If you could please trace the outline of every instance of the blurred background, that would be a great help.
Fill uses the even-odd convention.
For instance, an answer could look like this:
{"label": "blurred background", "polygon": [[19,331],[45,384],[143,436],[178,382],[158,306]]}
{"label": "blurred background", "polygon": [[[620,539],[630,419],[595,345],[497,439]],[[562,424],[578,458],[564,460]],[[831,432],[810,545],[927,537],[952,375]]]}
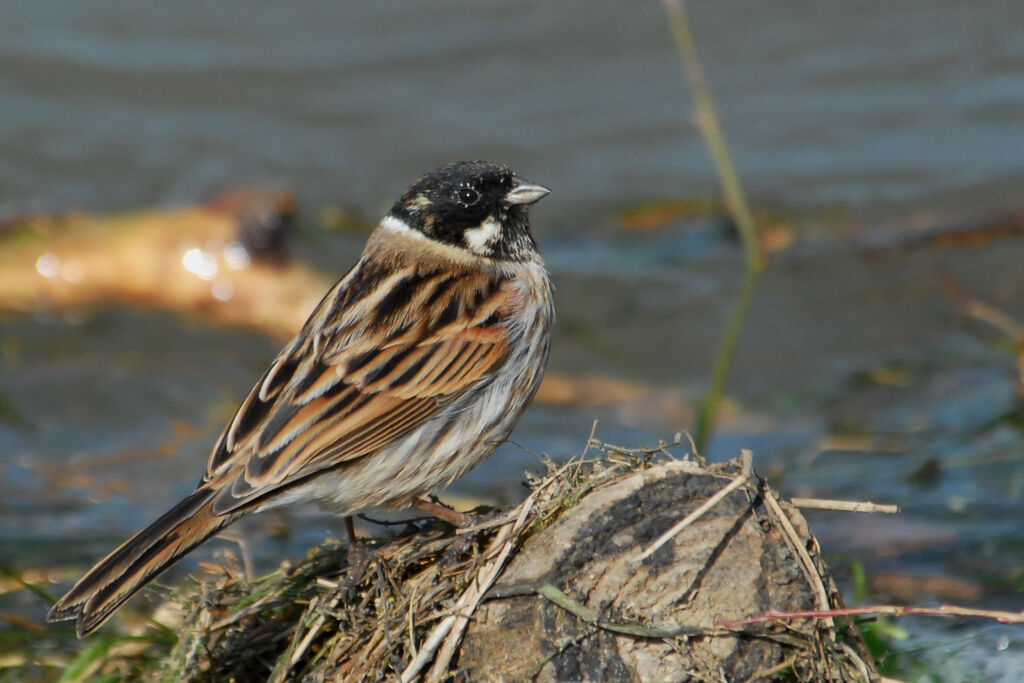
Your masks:
{"label": "blurred background", "polygon": [[[303,3],[184,2],[151,6],[110,0],[76,3],[42,0],[6,6],[0,28],[0,254],[38,216],[106,216],[199,204],[230,188],[256,185],[294,192],[297,208],[287,258],[334,280],[354,262],[373,223],[418,174],[447,161],[479,158],[503,162],[554,192],[533,211],[534,232],[555,279],[559,320],[549,371],[552,380],[500,452],[449,489],[451,499],[507,504],[524,496],[521,471],[541,468],[541,452],[559,461],[580,453],[596,419],[600,440],[638,448],[692,429],[745,260],[720,195],[662,7],[659,2]],[[889,4],[792,2],[782,6],[745,0],[691,5],[692,26],[734,159],[772,256],[755,295],[728,381],[726,407],[706,455],[720,461],[752,448],[756,469],[785,494],[899,504],[901,517],[807,512],[852,601],[954,604],[1024,610],[1024,454],[1017,361],[1024,322],[1024,40],[1024,4],[992,1],[981,9],[949,0]],[[220,429],[283,342],[280,336],[203,315],[111,299],[60,306],[46,300],[0,307],[0,648],[12,653],[1,676],[53,678],[44,661],[23,669],[27,654],[77,649],[64,632],[38,631],[48,605],[10,576],[32,577],[56,595],[90,564],[193,488]],[[996,623],[893,621],[887,644],[904,675],[940,672],[946,680],[1015,680],[1024,669],[1024,630]],[[267,569],[342,531],[338,520],[295,507],[242,526],[259,569]],[[230,543],[215,540],[183,564],[185,572]],[[43,257],[50,235],[36,231],[29,243]]]}

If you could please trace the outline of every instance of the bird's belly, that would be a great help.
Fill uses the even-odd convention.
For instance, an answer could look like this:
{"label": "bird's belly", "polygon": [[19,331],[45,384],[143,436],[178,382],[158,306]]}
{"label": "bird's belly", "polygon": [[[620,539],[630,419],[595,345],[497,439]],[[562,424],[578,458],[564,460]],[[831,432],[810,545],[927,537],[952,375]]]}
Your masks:
{"label": "bird's belly", "polygon": [[307,482],[274,498],[265,507],[275,507],[297,501],[315,500],[324,508],[341,515],[350,515],[367,508],[383,506],[396,508],[408,506],[413,498],[424,495],[443,487],[490,455],[507,437],[539,385],[543,364],[534,357],[532,367],[497,378],[478,391],[472,392],[446,407],[429,421],[374,453],[315,476]]}

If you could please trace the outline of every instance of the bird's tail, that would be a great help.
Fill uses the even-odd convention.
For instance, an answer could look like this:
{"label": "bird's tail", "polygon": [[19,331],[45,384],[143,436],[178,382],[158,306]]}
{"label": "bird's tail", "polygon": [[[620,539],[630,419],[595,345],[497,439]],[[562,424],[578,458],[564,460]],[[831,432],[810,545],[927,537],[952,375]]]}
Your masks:
{"label": "bird's tail", "polygon": [[210,510],[214,492],[205,488],[199,488],[149,526],[133,536],[96,565],[62,598],[53,606],[47,617],[51,622],[78,618],[76,628],[79,637],[84,637],[102,625],[122,604],[163,571],[199,544],[236,519],[238,515],[215,515]]}

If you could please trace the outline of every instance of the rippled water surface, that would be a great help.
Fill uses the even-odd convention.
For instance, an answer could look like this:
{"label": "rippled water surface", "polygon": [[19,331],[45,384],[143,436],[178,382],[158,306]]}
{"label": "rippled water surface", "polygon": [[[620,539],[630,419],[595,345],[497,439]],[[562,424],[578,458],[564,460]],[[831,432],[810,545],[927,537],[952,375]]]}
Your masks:
{"label": "rippled water surface", "polygon": [[[535,231],[557,282],[559,322],[550,370],[568,378],[606,381],[583,402],[535,405],[497,455],[452,487],[452,493],[508,503],[522,494],[520,471],[538,466],[538,452],[562,459],[580,451],[596,417],[599,438],[626,445],[651,443],[693,426],[693,405],[705,389],[742,264],[737,246],[715,218],[638,233],[618,229],[619,210],[654,200],[716,197],[716,184],[659,2],[316,3],[260,5],[238,2],[149,5],[102,1],[10,3],[0,23],[0,218],[76,208],[104,212],[196,202],[234,184],[269,181],[294,188],[301,204],[295,254],[338,275],[357,257],[359,237],[323,237],[319,212],[333,205],[373,221],[411,180],[430,166],[462,157],[500,160],[555,190],[535,211]],[[1024,242],[1013,236],[972,248],[928,244],[904,249],[869,249],[879,235],[897,237],[922,224],[1016,208],[1024,175],[1024,4],[1009,2],[825,3],[744,1],[691,6],[695,32],[735,160],[755,206],[769,206],[797,231],[796,246],[776,257],[759,286],[728,383],[730,409],[709,453],[718,460],[752,447],[758,469],[786,493],[899,503],[899,519],[809,514],[826,548],[858,558],[874,573],[947,577],[972,591],[958,601],[1022,610],[1019,567],[1024,560],[1024,451],[1012,344],[994,328],[966,317],[940,284],[950,281],[1024,322]],[[209,447],[245,392],[276,352],[279,341],[163,311],[108,307],[0,315],[0,554],[4,566],[82,568],[195,486]],[[251,524],[262,567],[341,532],[335,520],[298,510]],[[1020,631],[980,624],[969,655],[997,662],[990,677],[1011,676],[1024,657]],[[914,630],[929,643],[946,643],[964,635],[930,625]],[[43,606],[24,600],[13,607],[39,619]]]}
{"label": "rippled water surface", "polygon": [[[300,12],[287,5],[188,2],[146,7],[102,0],[85,4],[45,1],[6,7],[0,33],[0,190],[7,205],[123,207],[192,200],[218,186],[249,177],[281,178],[295,184],[311,207],[337,200],[374,213],[423,169],[447,160],[480,156],[505,160],[558,190],[550,211],[592,220],[596,206],[714,189],[702,142],[689,123],[688,99],[659,3],[588,2],[386,3],[305,3]],[[693,22],[730,141],[752,194],[790,204],[817,205],[936,201],[949,192],[959,198],[1000,199],[1000,190],[1021,180],[1024,49],[1016,31],[1024,8],[1013,2],[987,2],[984,11],[950,0],[908,3],[882,9],[867,0],[839,3],[796,2],[783,7],[750,1],[693,4]]]}

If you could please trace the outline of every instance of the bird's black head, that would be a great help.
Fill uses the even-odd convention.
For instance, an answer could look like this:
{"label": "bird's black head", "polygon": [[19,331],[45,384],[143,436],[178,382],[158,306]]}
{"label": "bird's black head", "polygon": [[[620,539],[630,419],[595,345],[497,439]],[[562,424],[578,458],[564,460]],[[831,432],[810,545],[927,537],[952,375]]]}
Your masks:
{"label": "bird's black head", "polygon": [[431,239],[467,250],[477,255],[504,260],[523,260],[536,252],[536,244],[529,229],[527,208],[550,192],[547,188],[523,181],[504,166],[485,162],[456,162],[429,172],[416,181],[394,205],[388,215]]}

